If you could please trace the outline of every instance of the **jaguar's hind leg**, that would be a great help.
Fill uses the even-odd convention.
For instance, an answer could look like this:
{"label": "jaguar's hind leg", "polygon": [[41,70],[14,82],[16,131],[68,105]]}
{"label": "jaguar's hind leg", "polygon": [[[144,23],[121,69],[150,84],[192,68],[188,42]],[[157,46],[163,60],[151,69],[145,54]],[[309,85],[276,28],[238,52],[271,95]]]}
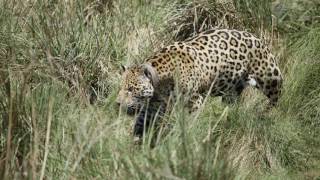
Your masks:
{"label": "jaguar's hind leg", "polygon": [[280,69],[276,67],[268,72],[264,73],[267,75],[262,78],[260,77],[256,77],[257,83],[257,87],[269,98],[270,104],[270,105],[275,106],[277,103],[279,99],[281,93],[282,83],[283,80],[279,70]]}
{"label": "jaguar's hind leg", "polygon": [[249,86],[251,86],[256,87],[257,83],[254,78],[250,75],[245,77],[236,84],[234,89],[233,93],[227,95],[223,95],[222,98],[223,103],[232,104],[240,100],[240,96],[245,88]]}
{"label": "jaguar's hind leg", "polygon": [[282,83],[282,79],[276,78],[272,78],[267,81],[262,88],[261,88],[264,94],[268,97],[270,101],[270,105],[274,106],[276,105],[278,101],[280,96]]}

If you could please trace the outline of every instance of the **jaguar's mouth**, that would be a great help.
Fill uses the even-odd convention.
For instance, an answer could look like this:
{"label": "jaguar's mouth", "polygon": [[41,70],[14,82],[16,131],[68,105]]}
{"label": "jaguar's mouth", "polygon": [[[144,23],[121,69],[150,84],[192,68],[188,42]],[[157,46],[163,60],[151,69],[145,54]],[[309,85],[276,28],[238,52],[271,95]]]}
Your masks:
{"label": "jaguar's mouth", "polygon": [[117,103],[117,105],[120,110],[121,111],[122,111],[129,115],[134,115],[138,113],[141,107],[139,106],[132,106],[134,105],[128,106],[122,105]]}
{"label": "jaguar's mouth", "polygon": [[126,113],[129,115],[134,115],[138,113],[139,108],[135,107],[134,107],[130,106],[132,107],[127,107],[126,109]]}

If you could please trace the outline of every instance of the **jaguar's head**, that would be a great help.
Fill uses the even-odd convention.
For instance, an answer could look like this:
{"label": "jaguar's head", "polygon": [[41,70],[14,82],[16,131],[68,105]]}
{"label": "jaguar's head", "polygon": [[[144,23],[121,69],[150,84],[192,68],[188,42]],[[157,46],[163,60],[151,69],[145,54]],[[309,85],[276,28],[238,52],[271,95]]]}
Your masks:
{"label": "jaguar's head", "polygon": [[146,102],[148,100],[154,96],[155,89],[159,81],[157,73],[151,65],[147,64],[140,65],[135,65],[128,68],[122,66],[122,74],[121,81],[120,90],[117,97],[116,102],[121,107],[126,109],[129,114],[130,114],[141,108]]}

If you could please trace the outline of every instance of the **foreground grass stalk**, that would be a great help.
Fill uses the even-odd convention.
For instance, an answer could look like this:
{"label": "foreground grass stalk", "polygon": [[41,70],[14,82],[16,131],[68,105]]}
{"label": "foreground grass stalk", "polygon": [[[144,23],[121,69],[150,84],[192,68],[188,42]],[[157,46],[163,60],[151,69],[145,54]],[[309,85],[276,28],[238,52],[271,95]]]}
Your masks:
{"label": "foreground grass stalk", "polygon": [[36,120],[36,112],[34,100],[32,100],[31,109],[31,113],[32,131],[32,135],[33,133],[32,139],[33,143],[32,144],[32,150],[31,165],[32,179],[36,179],[36,174],[37,176],[36,170],[36,166],[38,154],[38,132]]}
{"label": "foreground grass stalk", "polygon": [[45,151],[44,158],[43,162],[40,176],[40,180],[44,179],[44,178],[46,163],[49,151],[50,132],[51,127],[52,115],[53,107],[52,109],[53,105],[53,99],[50,97],[48,105],[48,115],[47,126],[47,130],[45,144]]}
{"label": "foreground grass stalk", "polygon": [[208,129],[208,133],[206,137],[205,138],[204,140],[203,138],[203,143],[208,142],[211,140],[211,135],[216,129],[218,125],[222,119],[227,117],[227,112],[228,114],[229,109],[227,106],[223,111],[219,118],[216,122],[212,128],[211,125],[212,127],[212,123],[210,123],[210,125]]}
{"label": "foreground grass stalk", "polygon": [[3,179],[8,179],[11,161],[11,149],[12,135],[13,117],[13,98],[14,100],[13,94],[10,89],[10,85],[8,85],[9,86],[7,88],[10,99],[9,97],[10,104],[9,102],[8,119],[8,131],[7,136],[6,153],[5,166],[5,170],[4,174]]}

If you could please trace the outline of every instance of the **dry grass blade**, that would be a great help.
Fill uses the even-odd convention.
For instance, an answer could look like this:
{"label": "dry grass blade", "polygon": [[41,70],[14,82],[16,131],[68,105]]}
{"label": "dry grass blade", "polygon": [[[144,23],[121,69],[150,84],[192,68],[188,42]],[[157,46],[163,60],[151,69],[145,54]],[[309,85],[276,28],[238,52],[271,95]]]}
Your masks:
{"label": "dry grass blade", "polygon": [[37,175],[37,169],[36,171],[37,166],[38,154],[38,148],[39,144],[38,137],[38,130],[36,120],[36,115],[35,104],[34,100],[32,100],[31,109],[31,114],[32,132],[33,136],[32,137],[32,153],[30,161],[31,165],[31,167],[32,179],[36,179]]}
{"label": "dry grass blade", "polygon": [[47,159],[49,152],[50,135],[51,127],[52,116],[53,106],[54,100],[50,97],[48,104],[48,110],[47,125],[47,129],[45,141],[45,152],[41,170],[40,179],[41,180],[45,179],[44,178],[46,165]]}
{"label": "dry grass blade", "polygon": [[11,92],[10,83],[8,82],[9,83],[7,87],[7,91],[9,99],[8,119],[8,126],[7,139],[6,150],[5,167],[5,171],[3,175],[3,179],[7,179],[5,178],[9,177],[9,173],[11,168],[11,161],[12,159],[11,154],[12,152],[11,147],[12,139],[13,115],[14,111],[13,113],[14,104],[13,106],[14,100],[14,93]]}
{"label": "dry grass blade", "polygon": [[203,140],[202,142],[204,143],[210,141],[211,137],[211,135],[217,127],[221,120],[226,117],[227,113],[229,109],[227,106],[223,111],[219,118],[216,122],[212,128],[211,125],[212,125],[210,122],[210,126],[209,126],[207,135]]}

